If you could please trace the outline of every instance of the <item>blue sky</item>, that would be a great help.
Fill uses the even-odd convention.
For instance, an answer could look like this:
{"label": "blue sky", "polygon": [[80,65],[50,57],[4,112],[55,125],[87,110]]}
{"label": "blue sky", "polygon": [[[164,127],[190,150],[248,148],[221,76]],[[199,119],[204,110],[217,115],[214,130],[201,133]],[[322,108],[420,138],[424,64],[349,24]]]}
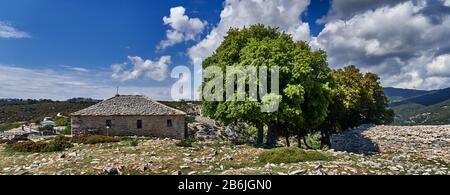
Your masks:
{"label": "blue sky", "polygon": [[[414,46],[420,48],[441,48],[431,52],[418,54],[403,48],[402,44],[396,45],[383,45],[384,40],[393,42],[386,35],[403,35],[405,29],[396,29],[395,22],[387,22],[395,29],[389,32],[380,26],[368,26],[383,20],[382,15],[389,15],[401,17],[415,17],[419,14],[425,18],[438,18],[437,23],[431,20],[420,23],[428,28],[436,28],[436,36],[441,36],[438,31],[443,29],[447,21],[448,12],[444,9],[450,6],[449,0],[436,0],[442,3],[434,5],[425,0],[425,5],[411,1],[398,0],[392,1],[384,1],[362,0],[363,4],[351,4],[351,0],[334,1],[324,0],[276,0],[272,1],[204,0],[160,0],[154,1],[140,0],[0,0],[0,72],[0,98],[43,98],[62,99],[79,96],[105,98],[114,94],[116,86],[120,86],[124,93],[142,93],[160,99],[170,99],[170,87],[176,79],[169,78],[170,70],[177,65],[186,65],[191,68],[214,50],[221,40],[221,36],[227,27],[238,27],[255,23],[261,23],[277,27],[292,34],[295,39],[308,41],[315,48],[322,48],[328,52],[330,65],[335,68],[354,63],[364,71],[372,71],[381,75],[385,80],[383,85],[410,88],[430,89],[448,87],[450,73],[439,71],[449,66],[450,58],[446,49],[450,45],[441,45],[441,40],[417,41]],[[340,37],[354,43],[337,47],[339,40],[335,37]],[[167,38],[170,30],[179,38]],[[436,10],[444,15],[430,15]],[[346,50],[355,54],[339,53]],[[415,30],[415,24],[406,26]],[[409,13],[417,10],[424,10],[419,13]],[[130,60],[129,57],[138,57],[135,61]],[[374,32],[363,32],[365,28]],[[218,36],[207,36],[217,32]],[[416,67],[415,63],[421,63],[421,67]],[[168,44],[162,47],[164,39]],[[408,18],[419,21],[421,18]],[[162,72],[166,65],[168,70]],[[398,38],[400,43],[405,40]]]}

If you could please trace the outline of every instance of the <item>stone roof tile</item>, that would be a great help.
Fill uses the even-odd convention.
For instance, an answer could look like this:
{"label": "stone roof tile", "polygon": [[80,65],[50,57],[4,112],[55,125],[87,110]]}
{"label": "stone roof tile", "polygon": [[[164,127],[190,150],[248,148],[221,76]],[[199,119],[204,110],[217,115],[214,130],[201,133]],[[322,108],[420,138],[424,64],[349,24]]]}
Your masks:
{"label": "stone roof tile", "polygon": [[71,114],[73,116],[146,116],[169,115],[185,115],[187,114],[181,111],[162,104],[151,99],[145,96],[139,95],[118,95],[114,97],[79,111]]}

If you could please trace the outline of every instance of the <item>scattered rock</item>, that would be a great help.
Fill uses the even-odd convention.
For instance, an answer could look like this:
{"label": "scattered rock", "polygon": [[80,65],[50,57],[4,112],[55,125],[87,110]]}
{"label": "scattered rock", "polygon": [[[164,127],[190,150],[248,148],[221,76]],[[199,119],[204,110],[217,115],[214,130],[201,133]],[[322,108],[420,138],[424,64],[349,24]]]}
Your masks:
{"label": "scattered rock", "polygon": [[111,167],[109,167],[104,170],[106,174],[107,173],[109,175],[121,175],[121,171],[117,168]]}
{"label": "scattered rock", "polygon": [[174,172],[173,171],[172,175],[182,175],[182,172],[179,170],[178,170]]}
{"label": "scattered rock", "polygon": [[298,170],[294,171],[288,174],[291,175],[303,175],[308,171],[304,170]]}
{"label": "scattered rock", "polygon": [[198,172],[196,171],[192,171],[187,174],[189,175],[197,175]]}

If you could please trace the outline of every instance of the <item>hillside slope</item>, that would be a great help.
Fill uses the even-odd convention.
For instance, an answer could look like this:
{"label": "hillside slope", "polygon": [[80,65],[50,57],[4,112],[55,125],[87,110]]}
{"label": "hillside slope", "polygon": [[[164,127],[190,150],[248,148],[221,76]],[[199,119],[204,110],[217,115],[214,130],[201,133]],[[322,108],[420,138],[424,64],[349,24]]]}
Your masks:
{"label": "hillside slope", "polygon": [[422,105],[426,106],[430,106],[436,104],[446,101],[450,99],[450,88],[446,88],[448,89],[437,90],[435,91],[431,91],[428,93],[417,96],[412,97],[396,102],[391,103],[391,107],[401,106],[400,105],[413,103]]}
{"label": "hillside slope", "polygon": [[407,99],[423,95],[430,93],[431,91],[420,90],[408,89],[404,89],[388,87],[384,89],[385,93],[389,98],[390,102],[399,102],[404,100]]}
{"label": "hillside slope", "polygon": [[390,88],[385,88],[385,92],[391,102],[389,106],[396,112],[395,124],[400,125],[417,125],[421,124],[426,125],[435,125],[450,124],[450,88],[438,90],[430,91]]}
{"label": "hillside slope", "polygon": [[87,100],[73,99],[66,101],[37,100],[10,100],[0,100],[0,124],[5,123],[19,122],[24,121],[28,121],[33,122],[37,120],[41,120],[45,117],[49,117],[57,115],[59,113],[63,113],[67,115],[71,113],[88,107],[99,101],[95,100]]}

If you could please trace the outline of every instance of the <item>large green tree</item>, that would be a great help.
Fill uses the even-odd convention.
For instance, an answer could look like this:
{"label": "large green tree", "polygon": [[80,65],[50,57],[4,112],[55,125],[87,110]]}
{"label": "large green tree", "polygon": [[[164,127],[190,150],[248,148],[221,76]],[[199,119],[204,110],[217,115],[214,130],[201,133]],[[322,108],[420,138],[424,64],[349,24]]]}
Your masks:
{"label": "large green tree", "polygon": [[387,108],[388,100],[380,83],[380,79],[376,74],[370,73],[363,74],[356,66],[352,65],[342,69],[334,70],[332,74],[334,79],[332,97],[332,102],[330,106],[326,120],[320,127],[322,138],[322,147],[328,147],[331,145],[330,140],[330,134],[338,132],[364,124],[382,124],[391,123],[394,118],[394,112],[390,109]]}
{"label": "large green tree", "polygon": [[[295,42],[290,35],[280,32],[274,28],[269,28],[262,25],[255,25],[248,28],[230,30],[221,45],[212,56],[206,59],[203,64],[204,69],[214,66],[220,67],[223,71],[227,70],[227,66],[242,67],[266,67],[270,68],[279,67],[279,94],[276,98],[280,101],[279,110],[269,113],[261,112],[260,107],[264,102],[265,97],[259,97],[254,101],[202,101],[204,114],[224,123],[238,122],[240,121],[255,124],[259,130],[258,142],[262,143],[262,125],[268,126],[267,145],[276,145],[277,136],[283,135],[288,137],[292,135],[303,136],[316,130],[325,119],[328,111],[328,106],[332,98],[330,85],[332,81],[331,72],[326,61],[326,54],[322,51],[312,51],[304,41]],[[248,84],[245,88],[249,88],[251,79],[244,77]],[[222,91],[223,100],[226,100],[226,92]],[[205,78],[203,85],[211,80],[209,78]],[[259,80],[256,85],[260,86]]]}

